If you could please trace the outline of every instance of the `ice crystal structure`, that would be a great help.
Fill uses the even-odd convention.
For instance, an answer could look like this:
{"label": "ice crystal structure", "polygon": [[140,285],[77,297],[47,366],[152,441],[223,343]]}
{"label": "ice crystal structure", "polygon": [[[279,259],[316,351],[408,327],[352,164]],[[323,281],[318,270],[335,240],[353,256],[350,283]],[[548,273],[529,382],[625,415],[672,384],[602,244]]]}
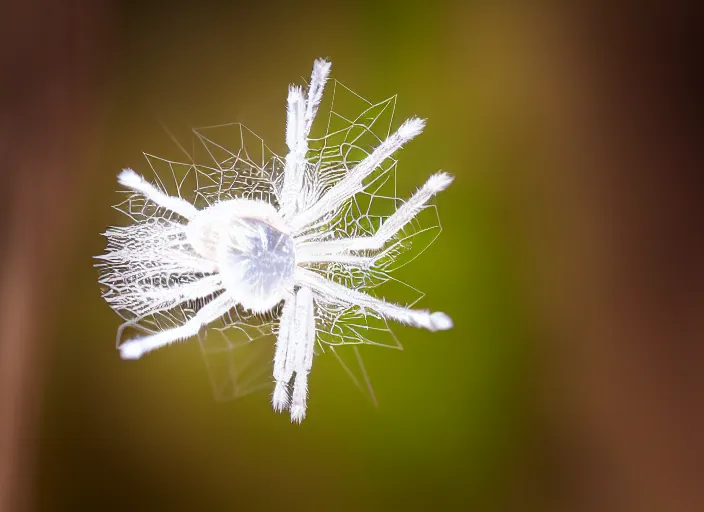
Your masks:
{"label": "ice crystal structure", "polygon": [[[262,144],[245,144],[246,128],[231,124],[240,140],[219,143],[196,130],[213,164],[179,164],[147,156],[158,180],[153,183],[129,168],[119,174],[118,181],[131,195],[117,207],[133,220],[129,225],[107,229],[107,252],[99,257],[104,298],[126,321],[118,333],[118,346],[122,359],[137,359],[158,348],[198,335],[208,327],[226,335],[228,330],[239,329],[251,340],[271,332],[276,338],[273,360],[274,391],[271,398],[274,411],[288,410],[293,423],[305,419],[309,377],[315,354],[342,344],[375,343],[374,335],[388,330],[387,320],[434,331],[452,328],[448,315],[390,302],[374,293],[380,285],[393,280],[391,274],[401,255],[412,247],[414,236],[424,231],[416,221],[434,196],[448,187],[454,178],[439,171],[404,202],[395,196],[396,152],[422,132],[426,122],[414,116],[380,138],[372,128],[382,116],[393,112],[395,100],[368,106],[355,118],[340,116],[332,105],[325,134],[321,138],[310,135],[330,71],[329,61],[316,60],[307,89],[290,85],[287,100],[285,141],[289,151],[282,160]],[[123,328],[139,326],[146,334],[120,342]],[[168,166],[173,183],[170,188],[156,170],[156,165]],[[384,212],[374,213],[384,201],[393,207]],[[391,183],[390,195],[382,192]],[[334,82],[333,96],[339,84]]]}

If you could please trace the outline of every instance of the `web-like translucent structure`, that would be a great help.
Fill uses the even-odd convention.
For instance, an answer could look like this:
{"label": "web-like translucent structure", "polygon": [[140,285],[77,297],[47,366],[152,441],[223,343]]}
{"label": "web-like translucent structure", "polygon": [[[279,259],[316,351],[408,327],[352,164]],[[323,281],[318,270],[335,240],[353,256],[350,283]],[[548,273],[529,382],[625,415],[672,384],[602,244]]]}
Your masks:
{"label": "web-like translucent structure", "polygon": [[[202,284],[220,277],[192,251],[176,214],[138,194],[130,193],[116,208],[131,218],[132,225],[108,229],[108,252],[103,258],[101,283],[107,288],[104,296],[126,321],[118,332],[118,346],[126,328],[155,333],[183,324],[216,297]],[[272,152],[257,135],[239,123],[195,129],[198,149],[185,164],[145,154],[160,190],[169,196],[183,198],[199,210],[233,198],[258,199],[279,207],[284,183],[285,159]],[[320,104],[317,127],[308,139],[307,166],[305,170],[311,189],[306,196],[311,203],[322,197],[390,135],[396,103],[396,96],[374,105],[333,79],[329,86],[329,102]],[[270,364],[281,305],[265,314],[254,314],[237,305],[198,336],[217,399],[231,399],[271,385]],[[406,224],[381,251],[369,251],[369,265],[352,265],[339,261],[319,261],[310,267],[328,279],[354,290],[367,291],[376,296],[393,296],[397,302],[406,298],[406,307],[416,304],[423,296],[419,291],[393,278],[390,273],[415,259],[437,238],[441,229],[435,205],[425,204],[422,211]],[[375,398],[357,346],[364,343],[402,349],[383,316],[363,307],[319,302],[316,309],[317,329],[317,352],[332,351],[358,386]],[[398,197],[396,186],[397,161],[389,156],[365,180],[366,188],[310,227],[296,240],[331,241],[353,237],[371,237],[404,202]],[[136,261],[130,248],[137,244],[145,258]],[[158,223],[160,236],[154,236],[153,223]],[[322,122],[327,109],[327,124]]]}

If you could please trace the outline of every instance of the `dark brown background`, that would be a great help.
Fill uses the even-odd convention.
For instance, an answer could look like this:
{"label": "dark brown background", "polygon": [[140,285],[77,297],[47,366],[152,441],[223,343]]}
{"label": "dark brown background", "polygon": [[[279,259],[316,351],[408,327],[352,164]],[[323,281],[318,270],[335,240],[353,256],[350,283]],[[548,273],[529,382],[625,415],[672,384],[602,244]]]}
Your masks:
{"label": "dark brown background", "polygon": [[[0,510],[185,510],[290,509],[399,510],[403,509],[685,511],[704,510],[704,347],[704,183],[701,153],[701,13],[683,4],[665,2],[543,3],[541,8],[495,3],[386,4],[187,2],[155,3],[72,0],[53,2],[36,0],[3,4],[0,27],[0,172],[3,179],[0,228]],[[91,259],[104,248],[98,233],[121,220],[108,206],[116,202],[114,175],[121,167],[145,165],[139,153],[175,151],[160,125],[181,128],[240,120],[282,149],[285,85],[304,76],[316,56],[331,56],[336,76],[365,96],[378,100],[399,92],[399,116],[417,113],[430,117],[429,130],[401,157],[406,192],[440,166],[459,177],[439,203],[445,233],[415,269],[403,275],[428,293],[425,304],[452,314],[458,327],[443,338],[401,328],[406,352],[364,352],[382,404],[376,411],[358,397],[335,366],[320,359],[312,378],[311,416],[299,429],[270,413],[265,393],[225,405],[212,402],[196,347],[188,343],[134,365],[120,361],[111,344],[118,321],[101,300]]]}

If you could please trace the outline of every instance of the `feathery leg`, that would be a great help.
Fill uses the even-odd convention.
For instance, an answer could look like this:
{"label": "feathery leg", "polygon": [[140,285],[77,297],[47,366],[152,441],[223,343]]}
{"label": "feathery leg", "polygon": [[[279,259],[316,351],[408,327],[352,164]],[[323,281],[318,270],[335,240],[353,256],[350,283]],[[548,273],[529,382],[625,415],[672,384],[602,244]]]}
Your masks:
{"label": "feathery leg", "polygon": [[298,292],[296,307],[296,335],[299,339],[294,360],[295,374],[290,412],[291,416],[291,421],[300,423],[305,417],[308,386],[307,387],[308,375],[312,367],[312,365],[316,336],[313,293],[309,288],[302,287]]}
{"label": "feathery leg", "polygon": [[427,181],[416,193],[393,214],[387,218],[375,234],[367,237],[359,237],[330,241],[301,243],[297,249],[297,257],[299,262],[326,262],[331,261],[361,265],[359,266],[369,265],[374,262],[374,258],[370,257],[347,255],[346,251],[371,250],[381,249],[386,243],[390,239],[418,214],[432,197],[447,188],[452,182],[454,178],[446,173],[440,172],[431,176]]}
{"label": "feathery leg", "polygon": [[304,129],[305,129],[305,109],[306,107],[304,94],[300,86],[290,85],[287,101],[286,140],[286,143],[290,152],[295,152],[297,149],[306,144]]}
{"label": "feathery leg", "polygon": [[281,195],[281,213],[285,216],[291,215],[297,211],[300,200],[300,195],[304,185],[307,147],[307,138],[305,134],[305,121],[306,101],[300,86],[290,86],[287,105],[286,143],[289,149],[285,159],[284,180]]}
{"label": "feathery leg", "polygon": [[288,383],[292,376],[292,371],[287,371],[286,362],[291,334],[291,327],[294,321],[296,295],[285,300],[279,324],[279,329],[275,351],[273,376],[275,380],[275,388],[272,397],[272,406],[276,412],[280,412],[289,406]]}
{"label": "feathery leg", "polygon": [[330,254],[322,254],[312,253],[297,258],[297,263],[341,263],[352,266],[369,269],[375,262],[375,258],[373,257],[343,254],[336,253]]}
{"label": "feathery leg", "polygon": [[301,195],[305,193],[306,156],[308,151],[308,137],[323,94],[324,87],[330,71],[330,63],[319,58],[314,64],[307,96],[304,97],[301,87],[290,86],[287,107],[286,141],[289,151],[286,157],[284,175],[284,181],[281,194],[282,200],[281,212],[285,217],[293,214],[306,206],[306,198]]}
{"label": "feathery leg", "polygon": [[160,191],[132,169],[125,169],[118,175],[118,182],[122,185],[142,194],[149,200],[161,207],[163,207],[185,218],[190,220],[198,213],[198,209],[194,207],[191,203],[179,197],[170,196]]}
{"label": "feathery leg", "polygon": [[381,226],[373,236],[354,239],[350,245],[349,250],[379,249],[418,214],[429,200],[438,193],[446,189],[453,181],[454,177],[442,171],[431,176],[423,186],[405,203],[393,214],[385,220]]}
{"label": "feathery leg", "polygon": [[418,118],[410,118],[401,125],[398,130],[384,141],[369,155],[348,172],[342,179],[325,193],[316,203],[306,210],[296,215],[291,221],[294,231],[299,231],[317,220],[330,211],[336,208],[350,198],[364,190],[363,180],[377,168],[385,160],[406,143],[422,132],[426,122]]}
{"label": "feathery leg", "polygon": [[311,290],[307,288],[300,288],[293,297],[286,300],[282,313],[274,360],[274,370],[275,388],[272,398],[272,404],[275,411],[280,412],[289,405],[288,385],[295,371],[293,391],[290,407],[292,421],[301,422],[305,417],[307,393],[307,376],[312,366],[313,353],[315,341],[315,323],[313,298]]}
{"label": "feathery leg", "polygon": [[348,305],[356,305],[360,307],[372,309],[383,316],[411,326],[424,328],[432,331],[452,329],[453,323],[449,316],[441,312],[430,312],[426,310],[411,309],[376,298],[362,292],[348,288],[335,282],[331,281],[312,271],[302,268],[298,268],[295,275],[297,285],[309,287],[333,303]]}
{"label": "feathery leg", "polygon": [[330,72],[331,62],[322,59],[315,60],[311,76],[306,103],[305,119],[304,138],[308,137],[320,103],[323,95],[324,88]]}
{"label": "feathery leg", "polygon": [[132,339],[125,342],[119,347],[122,359],[137,359],[149,352],[174,342],[188,338],[197,334],[201,327],[210,323],[226,313],[235,304],[228,294],[225,292],[201,308],[195,316],[180,326],[151,335]]}
{"label": "feathery leg", "polygon": [[219,275],[205,277],[194,282],[170,287],[144,287],[138,292],[131,291],[134,284],[120,283],[116,284],[100,280],[101,284],[109,288],[110,292],[103,295],[105,299],[114,308],[127,310],[134,315],[141,317],[158,313],[173,308],[187,300],[201,299],[213,295],[223,289]]}

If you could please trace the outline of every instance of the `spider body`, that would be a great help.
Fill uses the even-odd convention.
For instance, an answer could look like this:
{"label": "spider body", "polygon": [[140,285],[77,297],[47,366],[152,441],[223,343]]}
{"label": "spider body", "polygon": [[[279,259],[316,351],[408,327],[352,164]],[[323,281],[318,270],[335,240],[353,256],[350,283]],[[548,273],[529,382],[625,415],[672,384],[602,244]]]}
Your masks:
{"label": "spider body", "polygon": [[290,229],[272,205],[261,201],[242,199],[233,199],[220,202],[198,212],[186,227],[189,242],[198,254],[216,263],[218,272],[222,279],[225,290],[233,300],[252,312],[261,313],[269,311],[282,301],[287,294],[293,292],[293,279],[296,262],[293,238],[290,234]]}
{"label": "spider body", "polygon": [[[278,329],[273,365],[274,389],[271,402],[276,411],[288,409],[295,423],[305,418],[308,386],[319,330],[335,325],[345,311],[435,331],[449,329],[454,325],[447,314],[402,306],[368,294],[363,282],[338,279],[334,269],[342,267],[369,279],[379,257],[394,255],[395,238],[427,205],[428,201],[451,184],[453,177],[441,171],[433,175],[411,197],[370,229],[346,232],[335,229],[335,219],[343,215],[351,201],[371,185],[370,175],[400,148],[423,131],[425,120],[410,118],[357,162],[348,164],[344,158],[324,164],[308,153],[309,136],[330,70],[330,62],[316,60],[306,95],[300,87],[290,86],[287,104],[286,142],[288,149],[282,179],[269,179],[272,202],[237,197],[231,188],[221,197],[220,193],[201,210],[179,195],[170,196],[128,168],[119,175],[118,182],[134,192],[153,214],[134,218],[134,224],[107,230],[108,250],[100,257],[104,273],[100,281],[107,289],[103,296],[111,306],[135,323],[189,303],[189,308],[181,324],[125,341],[118,346],[123,359],[137,359],[151,351],[197,334],[201,328],[237,309],[277,315]],[[215,170],[220,182],[237,167]],[[328,311],[340,313],[331,320]],[[365,329],[365,325],[355,325],[350,328]]]}

